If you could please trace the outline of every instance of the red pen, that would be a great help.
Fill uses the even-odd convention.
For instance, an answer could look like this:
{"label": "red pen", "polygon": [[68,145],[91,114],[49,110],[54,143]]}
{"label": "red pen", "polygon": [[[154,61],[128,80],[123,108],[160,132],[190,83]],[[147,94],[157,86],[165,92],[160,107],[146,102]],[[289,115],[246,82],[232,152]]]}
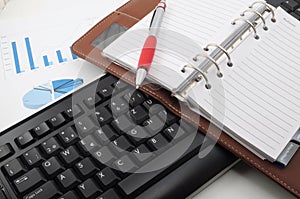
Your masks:
{"label": "red pen", "polygon": [[140,55],[137,72],[136,73],[136,89],[137,87],[137,90],[144,80],[151,66],[155,52],[157,43],[157,37],[158,31],[161,25],[162,20],[166,9],[166,0],[162,0],[157,6],[153,15],[150,25],[149,31],[149,35],[146,40],[143,47],[142,51]]}

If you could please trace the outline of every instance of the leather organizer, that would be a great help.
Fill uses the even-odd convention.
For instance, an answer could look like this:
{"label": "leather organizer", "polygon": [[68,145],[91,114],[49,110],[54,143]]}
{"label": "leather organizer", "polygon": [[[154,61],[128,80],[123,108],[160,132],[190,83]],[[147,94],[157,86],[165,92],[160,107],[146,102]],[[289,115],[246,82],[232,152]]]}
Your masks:
{"label": "leather organizer", "polygon": [[[189,122],[198,126],[200,131],[214,139],[222,146],[250,165],[266,175],[296,196],[300,198],[300,151],[298,151],[288,165],[288,166],[282,169],[267,161],[261,159],[223,132],[220,134],[220,130],[214,126],[207,120],[202,117],[201,116],[199,121],[199,115],[191,111],[185,106],[181,105],[176,98],[172,97],[170,92],[162,88],[158,89],[148,84],[140,88],[142,91],[152,96],[166,106],[170,111]],[[114,23],[118,23],[128,28],[132,26],[154,9],[159,1],[131,0],[110,14],[99,22],[90,30],[75,42],[72,47],[73,53],[85,60],[94,64],[126,82],[135,86],[135,74],[130,72],[119,66],[113,63],[101,55],[101,50],[93,46],[92,43],[97,37]]]}

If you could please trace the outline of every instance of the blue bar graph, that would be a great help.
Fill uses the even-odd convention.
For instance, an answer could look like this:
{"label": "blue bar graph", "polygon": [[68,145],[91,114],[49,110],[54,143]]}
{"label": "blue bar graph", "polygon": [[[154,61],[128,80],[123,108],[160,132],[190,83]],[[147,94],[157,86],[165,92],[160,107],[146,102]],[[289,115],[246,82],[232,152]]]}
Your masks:
{"label": "blue bar graph", "polygon": [[25,72],[21,70],[20,65],[18,54],[16,43],[17,42],[12,42],[11,45],[12,43],[12,48],[13,52],[15,65],[17,75],[18,74],[23,72]]}
{"label": "blue bar graph", "polygon": [[35,66],[32,53],[30,42],[28,37],[26,37],[25,40],[26,47],[28,55],[29,62],[31,70],[34,70],[38,68],[39,67],[35,67]]}
{"label": "blue bar graph", "polygon": [[62,57],[61,51],[59,50],[56,51],[56,52],[59,63],[67,62],[67,59]]}
{"label": "blue bar graph", "polygon": [[78,56],[74,54],[73,53],[71,47],[70,47],[73,60],[79,59],[78,58]]}
{"label": "blue bar graph", "polygon": [[[46,53],[45,51],[41,52],[34,48],[35,47],[32,42],[34,40],[30,36],[21,37],[20,40],[12,40],[7,43],[11,46],[7,48],[10,49],[12,53],[11,57],[9,57],[11,61],[10,62],[15,70],[15,73],[18,74],[28,72],[35,71],[41,68],[49,68],[63,63],[74,62],[80,58],[77,55],[73,54],[72,49],[70,46],[66,48],[66,52],[64,47],[59,47],[54,50],[56,54],[57,58],[52,56],[53,51],[50,48]],[[36,54],[41,54],[41,56],[35,57]]]}
{"label": "blue bar graph", "polygon": [[43,58],[45,66],[46,67],[53,65],[53,62],[49,62],[48,58],[45,54],[45,56],[43,56]]}

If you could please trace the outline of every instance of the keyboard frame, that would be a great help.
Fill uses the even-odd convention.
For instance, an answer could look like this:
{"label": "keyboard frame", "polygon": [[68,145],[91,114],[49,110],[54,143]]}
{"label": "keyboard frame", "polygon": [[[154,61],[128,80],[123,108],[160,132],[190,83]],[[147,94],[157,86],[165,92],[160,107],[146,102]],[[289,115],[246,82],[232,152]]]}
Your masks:
{"label": "keyboard frame", "polygon": [[[14,194],[16,194],[11,185],[7,180],[3,171],[2,167],[13,159],[17,158],[29,150],[40,145],[41,143],[58,134],[62,130],[74,124],[74,121],[70,121],[65,125],[49,133],[45,137],[41,138],[25,148],[20,149],[15,142],[15,138],[23,134],[27,131],[33,128],[38,125],[42,122],[47,120],[59,113],[63,112],[67,108],[66,104],[71,107],[72,104],[79,104],[82,109],[86,115],[90,115],[94,113],[94,109],[90,109],[83,104],[83,100],[92,93],[95,93],[96,89],[102,85],[98,85],[99,79],[97,79],[89,84],[77,90],[73,93],[68,95],[36,113],[22,121],[14,125],[10,128],[2,132],[1,133],[0,146],[7,143],[10,143],[15,153],[10,157],[1,162],[0,163],[1,172],[0,173],[0,191],[2,186],[3,192],[12,199],[19,198]],[[214,154],[224,156],[224,160],[218,160],[211,156],[208,157],[209,160],[217,163],[223,169],[217,168],[216,169],[214,176],[223,171],[227,171],[235,162],[238,159],[232,155],[228,152],[217,145]],[[109,103],[109,99],[100,105],[103,106]],[[190,190],[190,193],[194,192],[199,187],[194,187],[193,190]],[[106,76],[106,74],[99,77],[100,79]],[[213,180],[213,177],[207,176],[209,179]],[[184,164],[190,161],[186,161]],[[161,180],[165,180],[166,177]],[[175,171],[178,169],[176,167]],[[173,173],[171,171],[170,175]],[[177,167],[180,168],[181,166]]]}

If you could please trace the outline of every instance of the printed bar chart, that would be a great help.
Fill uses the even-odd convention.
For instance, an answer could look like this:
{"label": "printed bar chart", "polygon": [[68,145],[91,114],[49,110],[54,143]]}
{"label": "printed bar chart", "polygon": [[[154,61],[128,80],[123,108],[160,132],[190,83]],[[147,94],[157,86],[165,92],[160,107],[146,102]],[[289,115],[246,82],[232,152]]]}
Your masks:
{"label": "printed bar chart", "polygon": [[39,67],[36,67],[34,63],[32,51],[30,41],[28,37],[26,37],[25,40],[26,47],[28,56],[28,58],[31,70],[34,70],[38,68]]}
{"label": "printed bar chart", "polygon": [[16,42],[13,42],[11,43],[13,52],[15,65],[17,75],[18,74],[23,72],[25,72],[21,70],[19,59],[18,54]]}
{"label": "printed bar chart", "polygon": [[32,38],[28,36],[24,36],[19,38],[11,39],[6,36],[0,36],[0,60],[2,60],[1,67],[3,67],[4,73],[15,74],[20,74],[32,71],[37,70],[42,67],[49,67],[54,66],[65,63],[74,61],[80,58],[71,52],[71,47],[66,48],[62,47],[57,48],[53,47],[49,48],[41,47],[37,41],[32,42]]}
{"label": "printed bar chart", "polygon": [[43,59],[45,66],[46,67],[53,65],[53,62],[49,62],[48,57],[49,56],[45,55],[44,54]]}
{"label": "printed bar chart", "polygon": [[67,62],[67,58],[63,58],[62,54],[60,50],[57,50],[56,52],[59,64],[60,63],[62,63]]}

